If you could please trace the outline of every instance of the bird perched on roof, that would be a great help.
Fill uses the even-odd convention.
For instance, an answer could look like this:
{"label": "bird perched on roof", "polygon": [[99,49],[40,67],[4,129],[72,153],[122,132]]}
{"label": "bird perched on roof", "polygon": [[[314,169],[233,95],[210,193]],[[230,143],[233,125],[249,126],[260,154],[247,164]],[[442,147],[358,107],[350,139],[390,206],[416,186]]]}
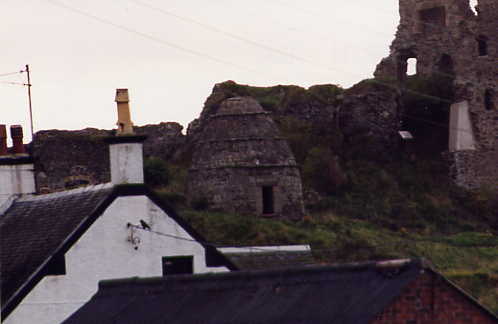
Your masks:
{"label": "bird perched on roof", "polygon": [[148,223],[147,224],[144,220],[140,220],[140,223],[143,229],[146,230],[151,230],[151,228]]}

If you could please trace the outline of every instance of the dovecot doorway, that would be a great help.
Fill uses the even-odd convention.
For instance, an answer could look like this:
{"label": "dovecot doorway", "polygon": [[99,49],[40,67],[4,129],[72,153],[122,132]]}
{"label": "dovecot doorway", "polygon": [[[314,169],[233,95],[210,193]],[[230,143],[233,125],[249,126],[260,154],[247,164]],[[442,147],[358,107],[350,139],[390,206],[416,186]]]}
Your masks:
{"label": "dovecot doorway", "polygon": [[274,209],[274,190],[273,186],[263,186],[262,189],[262,196],[263,214],[267,215],[274,214],[275,210]]}

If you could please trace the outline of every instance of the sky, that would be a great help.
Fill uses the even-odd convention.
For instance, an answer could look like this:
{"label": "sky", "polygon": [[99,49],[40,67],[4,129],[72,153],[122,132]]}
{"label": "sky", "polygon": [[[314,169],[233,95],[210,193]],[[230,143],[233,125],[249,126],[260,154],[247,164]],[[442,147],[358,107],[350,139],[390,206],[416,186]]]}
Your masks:
{"label": "sky", "polygon": [[215,84],[228,80],[256,86],[291,84],[307,87],[316,84],[337,84],[347,88],[363,79],[371,77],[377,63],[388,54],[399,20],[397,0],[309,0],[305,1],[289,0],[122,0],[118,1],[102,0],[1,0],[0,5],[2,55],[0,62],[0,124],[21,124],[24,128],[26,142],[30,140],[29,114],[25,73],[8,74],[24,70],[26,63],[30,66],[34,130],[99,128],[112,129],[116,124],[115,88],[129,88],[133,124],[141,125],[175,121],[187,128],[188,123],[199,116],[204,102]]}

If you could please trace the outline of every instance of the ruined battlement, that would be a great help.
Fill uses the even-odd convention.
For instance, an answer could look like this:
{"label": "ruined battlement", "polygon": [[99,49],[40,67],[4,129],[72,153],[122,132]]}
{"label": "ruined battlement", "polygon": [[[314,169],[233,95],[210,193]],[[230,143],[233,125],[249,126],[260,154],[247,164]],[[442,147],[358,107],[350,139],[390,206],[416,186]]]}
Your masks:
{"label": "ruined battlement", "polygon": [[496,0],[480,0],[474,12],[471,7],[468,0],[399,0],[400,22],[394,41],[392,42],[390,55],[382,60],[377,67],[375,77],[382,79],[396,79],[401,88],[407,77],[408,59],[416,59],[416,74],[423,77],[440,76],[452,79],[455,90],[454,102],[449,113],[449,133],[448,156],[456,183],[465,187],[472,188],[485,184],[494,185],[498,184],[498,85],[498,70],[495,65],[498,60],[498,4]]}

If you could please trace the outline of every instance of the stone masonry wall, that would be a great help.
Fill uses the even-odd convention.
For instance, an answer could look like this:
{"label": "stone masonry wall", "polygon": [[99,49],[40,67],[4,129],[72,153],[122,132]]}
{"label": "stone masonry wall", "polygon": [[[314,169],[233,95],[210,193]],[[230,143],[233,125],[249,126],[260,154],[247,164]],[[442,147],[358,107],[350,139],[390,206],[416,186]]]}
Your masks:
{"label": "stone masonry wall", "polygon": [[[199,134],[195,143],[191,166],[188,173],[187,186],[187,199],[193,207],[200,201],[206,201],[208,209],[257,216],[267,216],[294,219],[300,219],[304,214],[300,173],[293,155],[286,140],[282,138],[269,113],[264,111],[260,104],[252,97],[234,97],[222,101],[217,110],[210,115],[205,115],[202,128],[198,130]],[[265,211],[263,200],[272,206]]]}
{"label": "stone masonry wall", "polygon": [[[104,143],[104,138],[111,135],[113,131],[88,128],[83,130],[76,131],[50,130],[37,132],[31,145],[31,152],[35,159],[35,170],[38,192],[44,193],[61,190],[85,184],[96,184],[110,181],[108,144]],[[185,137],[182,133],[183,127],[177,123],[162,123],[155,125],[149,125],[134,127],[135,132],[139,135],[148,135],[144,145],[144,157],[154,156],[166,160],[173,159],[178,152],[184,148]]]}

